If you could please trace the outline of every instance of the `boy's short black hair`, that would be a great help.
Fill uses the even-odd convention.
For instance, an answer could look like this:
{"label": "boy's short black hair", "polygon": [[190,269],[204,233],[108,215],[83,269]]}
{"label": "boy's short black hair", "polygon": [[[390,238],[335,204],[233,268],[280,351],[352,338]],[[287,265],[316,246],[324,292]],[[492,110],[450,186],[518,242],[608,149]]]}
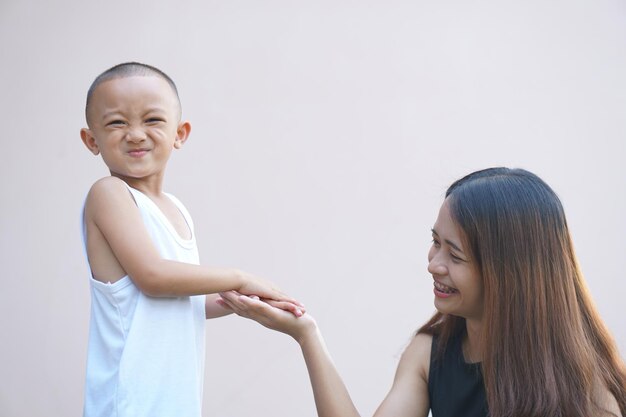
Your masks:
{"label": "boy's short black hair", "polygon": [[104,82],[114,79],[136,76],[157,76],[167,81],[175,94],[179,105],[179,111],[181,110],[181,106],[177,88],[173,80],[165,73],[159,69],[150,65],[137,62],[126,62],[114,66],[101,73],[93,82],[90,87],[87,94],[85,109],[85,113],[87,121],[89,120],[88,111],[90,103],[93,93],[98,86]]}

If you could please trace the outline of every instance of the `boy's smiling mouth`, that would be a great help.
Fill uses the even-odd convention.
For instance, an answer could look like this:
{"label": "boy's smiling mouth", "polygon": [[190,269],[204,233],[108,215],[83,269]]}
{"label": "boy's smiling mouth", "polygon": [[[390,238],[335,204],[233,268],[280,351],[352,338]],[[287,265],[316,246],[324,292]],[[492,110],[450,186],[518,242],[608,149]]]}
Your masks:
{"label": "boy's smiling mouth", "polygon": [[143,149],[137,149],[129,150],[128,153],[131,157],[140,157],[144,156],[148,151],[149,153],[149,149],[145,149],[141,148]]}

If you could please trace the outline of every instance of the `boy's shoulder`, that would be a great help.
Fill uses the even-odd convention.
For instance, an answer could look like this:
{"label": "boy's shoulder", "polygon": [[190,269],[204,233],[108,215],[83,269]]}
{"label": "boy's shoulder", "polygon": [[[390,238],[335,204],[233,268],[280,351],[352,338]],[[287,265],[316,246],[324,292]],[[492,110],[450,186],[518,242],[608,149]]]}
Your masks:
{"label": "boy's shoulder", "polygon": [[101,178],[94,182],[90,189],[90,192],[95,190],[97,191],[101,190],[120,189],[126,189],[126,183],[121,179],[117,177],[113,176],[108,176]]}
{"label": "boy's shoulder", "polygon": [[132,197],[125,182],[117,177],[111,176],[107,176],[96,181],[91,187],[87,195],[86,202],[86,206],[89,208],[93,208],[101,206],[114,206],[121,201],[132,201]]}
{"label": "boy's shoulder", "polygon": [[119,178],[112,176],[108,176],[100,179],[95,182],[91,187],[88,193],[88,199],[99,196],[103,194],[107,194],[114,193],[116,194],[124,192],[124,193],[128,194],[128,190],[127,186],[125,182]]}

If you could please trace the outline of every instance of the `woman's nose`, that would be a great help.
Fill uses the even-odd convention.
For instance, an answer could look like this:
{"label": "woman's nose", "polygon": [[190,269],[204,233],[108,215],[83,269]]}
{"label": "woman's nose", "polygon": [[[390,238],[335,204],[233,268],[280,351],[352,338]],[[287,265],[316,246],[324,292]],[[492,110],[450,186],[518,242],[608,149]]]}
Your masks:
{"label": "woman's nose", "polygon": [[430,274],[435,275],[446,275],[447,273],[447,267],[441,261],[440,257],[436,255],[432,256],[429,256],[428,271]]}

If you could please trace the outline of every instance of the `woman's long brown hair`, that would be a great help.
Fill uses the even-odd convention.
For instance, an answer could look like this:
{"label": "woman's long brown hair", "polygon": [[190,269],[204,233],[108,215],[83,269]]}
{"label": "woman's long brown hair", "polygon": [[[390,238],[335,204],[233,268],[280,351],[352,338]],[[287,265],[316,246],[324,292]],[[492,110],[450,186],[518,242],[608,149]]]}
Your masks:
{"label": "woman's long brown hair", "polygon": [[[626,417],[626,367],[610,334],[595,308],[577,261],[561,202],[552,189],[536,175],[521,169],[493,168],[472,173],[453,183],[445,193],[454,220],[463,232],[464,243],[481,274],[484,283],[483,344],[482,369],[490,417],[587,417],[600,415],[597,394],[607,389],[616,399],[622,414]],[[465,329],[463,318],[437,313],[418,332],[437,334],[440,341],[438,345],[442,350],[451,336]]]}

